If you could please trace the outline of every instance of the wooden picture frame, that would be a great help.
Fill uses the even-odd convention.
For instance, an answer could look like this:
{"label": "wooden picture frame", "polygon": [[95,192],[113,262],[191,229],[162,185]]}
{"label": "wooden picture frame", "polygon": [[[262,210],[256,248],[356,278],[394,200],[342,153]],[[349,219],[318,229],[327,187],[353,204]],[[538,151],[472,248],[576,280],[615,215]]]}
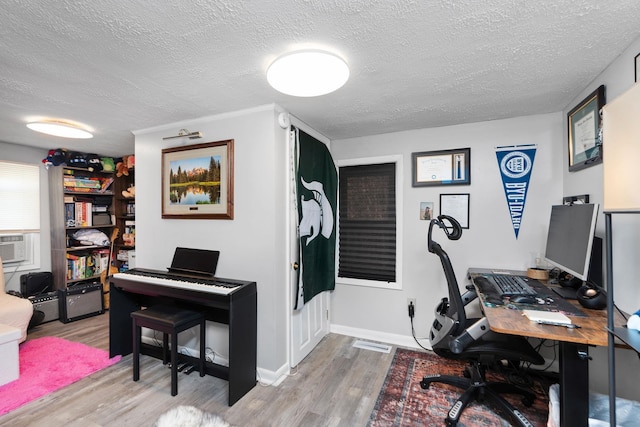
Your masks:
{"label": "wooden picture frame", "polygon": [[567,117],[568,121],[568,135],[569,171],[574,172],[598,164],[602,162],[602,140],[601,131],[602,127],[601,110],[605,103],[605,86],[603,84],[590,94],[568,113]]}
{"label": "wooden picture frame", "polygon": [[464,185],[470,185],[471,181],[470,176],[470,148],[445,150],[412,153],[412,187],[425,186]]}
{"label": "wooden picture frame", "polygon": [[233,167],[234,139],[186,146],[162,149],[162,218],[173,219],[233,219],[233,208],[234,182]]}
{"label": "wooden picture frame", "polygon": [[634,62],[635,76],[635,83],[640,82],[640,52],[639,54],[635,56]]}
{"label": "wooden picture frame", "polygon": [[440,215],[447,215],[452,217],[458,221],[462,229],[469,229],[470,199],[470,193],[463,193],[461,194],[440,194]]}

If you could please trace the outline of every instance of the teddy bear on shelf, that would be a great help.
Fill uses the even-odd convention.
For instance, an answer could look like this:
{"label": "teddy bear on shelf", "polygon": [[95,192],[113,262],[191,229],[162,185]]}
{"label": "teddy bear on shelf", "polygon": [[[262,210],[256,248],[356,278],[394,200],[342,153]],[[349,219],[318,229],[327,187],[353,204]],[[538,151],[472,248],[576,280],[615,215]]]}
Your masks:
{"label": "teddy bear on shelf", "polygon": [[133,185],[129,187],[128,188],[128,189],[122,191],[122,196],[126,198],[134,198],[135,196],[135,186]]}
{"label": "teddy bear on shelf", "polygon": [[133,233],[126,233],[122,235],[124,245],[127,246],[135,246],[135,234]]}
{"label": "teddy bear on shelf", "polygon": [[119,177],[123,176],[128,176],[129,172],[127,164],[127,158],[128,157],[124,156],[122,158],[116,159],[116,165],[115,163],[116,172],[116,176]]}

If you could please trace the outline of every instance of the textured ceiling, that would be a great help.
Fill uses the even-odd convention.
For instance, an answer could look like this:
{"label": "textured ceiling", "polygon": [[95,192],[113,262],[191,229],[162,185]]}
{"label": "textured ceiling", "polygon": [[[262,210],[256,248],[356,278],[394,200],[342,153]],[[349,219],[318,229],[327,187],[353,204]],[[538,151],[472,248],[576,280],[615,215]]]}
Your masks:
{"label": "textured ceiling", "polygon": [[[330,139],[335,139],[557,111],[561,111],[612,61],[640,35],[640,0],[601,1],[597,0],[414,0],[395,1],[389,0],[182,0],[55,0],[3,0],[0,4],[0,141],[45,148],[60,147],[114,156],[134,152],[132,131],[276,102]],[[266,82],[265,72],[272,59],[297,47],[327,47],[344,58],[352,68],[349,82],[335,93],[315,98],[293,98],[274,91]],[[75,141],[40,135],[25,128],[25,122],[43,116],[72,120],[91,126],[96,136],[91,140]]]}

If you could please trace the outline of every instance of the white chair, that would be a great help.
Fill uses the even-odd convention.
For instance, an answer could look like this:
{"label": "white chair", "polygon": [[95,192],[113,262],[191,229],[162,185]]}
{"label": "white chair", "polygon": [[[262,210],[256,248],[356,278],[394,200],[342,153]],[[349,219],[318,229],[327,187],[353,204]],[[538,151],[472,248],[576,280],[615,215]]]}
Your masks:
{"label": "white chair", "polygon": [[21,333],[19,343],[25,341],[27,336],[27,329],[34,311],[32,303],[27,299],[7,294],[5,287],[5,280],[1,257],[0,259],[0,324],[11,326],[20,329]]}

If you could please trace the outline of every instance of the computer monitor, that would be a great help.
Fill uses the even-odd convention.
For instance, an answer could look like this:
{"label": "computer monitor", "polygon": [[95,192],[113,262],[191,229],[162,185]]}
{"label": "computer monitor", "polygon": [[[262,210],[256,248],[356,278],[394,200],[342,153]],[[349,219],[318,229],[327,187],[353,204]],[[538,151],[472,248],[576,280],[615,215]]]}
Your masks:
{"label": "computer monitor", "polygon": [[599,204],[575,204],[573,205],[552,205],[545,254],[545,258],[549,263],[583,281],[588,279],[589,268]]}

